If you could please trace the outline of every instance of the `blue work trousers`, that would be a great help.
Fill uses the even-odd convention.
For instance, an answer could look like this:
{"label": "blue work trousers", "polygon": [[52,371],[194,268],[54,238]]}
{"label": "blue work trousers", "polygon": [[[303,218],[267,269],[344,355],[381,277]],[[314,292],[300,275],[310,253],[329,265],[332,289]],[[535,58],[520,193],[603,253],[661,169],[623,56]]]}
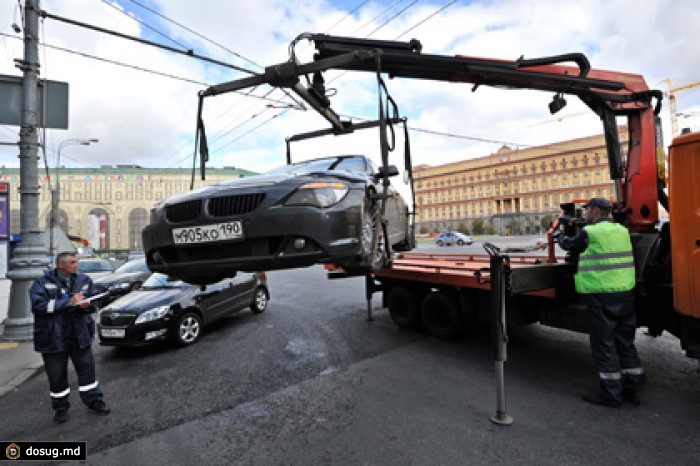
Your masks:
{"label": "blue work trousers", "polygon": [[104,397],[95,376],[95,362],[91,347],[80,348],[77,342],[71,341],[66,344],[66,351],[58,353],[42,353],[45,370],[49,379],[51,403],[54,410],[59,411],[69,410],[70,404],[69,398],[70,392],[68,377],[68,359],[72,361],[78,377],[80,398],[86,406],[90,407],[93,402]]}

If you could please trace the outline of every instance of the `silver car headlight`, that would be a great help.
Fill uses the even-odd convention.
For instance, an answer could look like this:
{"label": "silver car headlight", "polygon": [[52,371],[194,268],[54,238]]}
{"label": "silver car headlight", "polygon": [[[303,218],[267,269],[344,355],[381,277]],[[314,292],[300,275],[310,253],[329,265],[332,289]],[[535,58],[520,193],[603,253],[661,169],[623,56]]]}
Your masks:
{"label": "silver car headlight", "polygon": [[139,315],[135,321],[136,324],[149,322],[152,321],[157,320],[165,316],[170,310],[170,306],[160,306],[146,311]]}
{"label": "silver car headlight", "polygon": [[295,193],[286,200],[285,205],[310,205],[323,208],[332,206],[341,201],[347,194],[349,190],[348,186],[341,182],[311,182],[305,184],[298,188]]}
{"label": "silver car headlight", "polygon": [[109,287],[109,290],[125,290],[130,288],[130,283],[126,282],[122,283],[118,283],[113,285]]}

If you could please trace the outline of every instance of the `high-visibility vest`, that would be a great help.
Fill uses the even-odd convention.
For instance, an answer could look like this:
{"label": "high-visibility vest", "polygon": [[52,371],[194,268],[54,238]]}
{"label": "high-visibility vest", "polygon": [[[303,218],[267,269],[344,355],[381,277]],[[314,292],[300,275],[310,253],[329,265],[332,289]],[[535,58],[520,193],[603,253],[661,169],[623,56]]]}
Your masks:
{"label": "high-visibility vest", "polygon": [[588,235],[588,246],[579,258],[578,270],[574,277],[577,292],[585,294],[596,293],[622,292],[632,290],[635,285],[635,273],[633,253],[629,234],[626,228],[619,224],[606,221],[583,227]]}

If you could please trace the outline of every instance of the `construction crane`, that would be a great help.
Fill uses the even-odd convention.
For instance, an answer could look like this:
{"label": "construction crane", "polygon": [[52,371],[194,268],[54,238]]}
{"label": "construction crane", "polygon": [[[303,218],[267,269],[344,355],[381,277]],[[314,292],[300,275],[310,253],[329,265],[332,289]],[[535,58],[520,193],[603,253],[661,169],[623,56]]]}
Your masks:
{"label": "construction crane", "polygon": [[692,88],[700,85],[700,81],[689,84],[675,88],[672,88],[671,79],[667,78],[661,81],[667,83],[669,89],[667,94],[669,101],[669,105],[671,120],[672,137],[675,137],[679,135],[677,117],[677,106],[675,93],[684,90]]}

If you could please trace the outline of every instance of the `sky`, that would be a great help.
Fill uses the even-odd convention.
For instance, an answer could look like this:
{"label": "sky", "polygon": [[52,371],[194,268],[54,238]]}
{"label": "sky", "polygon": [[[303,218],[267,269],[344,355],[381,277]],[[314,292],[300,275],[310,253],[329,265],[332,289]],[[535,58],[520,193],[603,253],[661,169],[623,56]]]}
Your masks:
{"label": "sky", "polygon": [[[196,0],[41,0],[39,7],[49,13],[195,53],[244,69],[238,70],[49,19],[40,21],[40,78],[69,83],[69,130],[45,130],[46,163],[54,168],[60,143],[72,138],[96,138],[100,141],[89,146],[64,144],[60,164],[73,168],[134,163],[149,168],[191,167],[199,92],[210,86],[262,72],[264,67],[288,61],[290,43],[303,32],[388,40],[421,40],[424,54],[460,55],[514,60],[583,51],[595,68],[642,74],[650,87],[666,91],[673,88],[700,82],[700,45],[695,32],[700,16],[695,0],[494,0],[490,1],[418,0],[363,1],[359,0]],[[602,133],[602,126],[597,117],[571,95],[566,108],[552,117],[549,112],[550,93],[481,87],[474,93],[468,84],[386,78],[388,91],[409,123],[413,163],[436,165],[490,155],[504,145],[517,149]],[[285,164],[285,137],[329,127],[315,111],[297,109],[282,91],[261,85],[248,96],[231,93],[205,99],[204,114],[212,167],[232,166],[260,172]],[[377,82],[372,73],[330,71],[325,74],[333,110],[356,120],[377,118]],[[378,129],[341,137],[327,137],[292,144],[294,161],[339,154],[364,154],[379,162]],[[14,62],[23,56],[22,33],[13,32],[13,23],[22,26],[22,0],[0,1],[0,75],[21,76]],[[700,85],[676,93],[680,126],[700,130],[700,89]],[[18,147],[0,144],[0,166],[19,167]],[[15,143],[19,138],[19,126],[0,126],[0,143]],[[294,49],[301,63],[312,61],[313,46],[302,39]],[[397,148],[389,160],[403,170],[403,132],[397,132]],[[666,98],[661,112],[666,147],[671,141],[669,110]]]}

